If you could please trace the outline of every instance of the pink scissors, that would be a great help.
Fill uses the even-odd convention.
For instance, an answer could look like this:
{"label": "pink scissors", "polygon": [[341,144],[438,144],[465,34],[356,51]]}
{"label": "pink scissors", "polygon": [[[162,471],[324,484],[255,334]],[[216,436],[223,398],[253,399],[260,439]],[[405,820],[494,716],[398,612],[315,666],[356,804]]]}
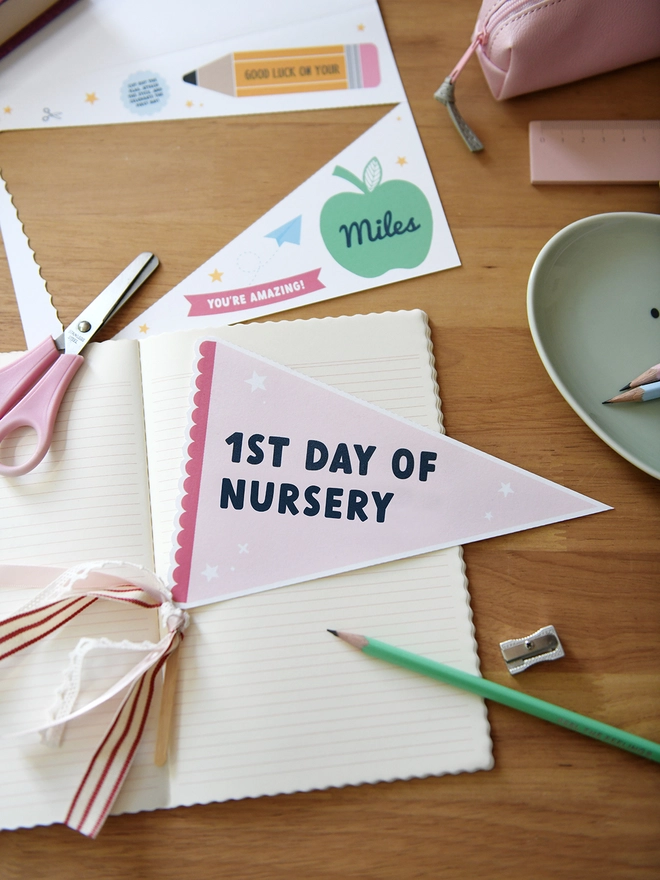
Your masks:
{"label": "pink scissors", "polygon": [[14,465],[0,464],[0,474],[7,476],[19,476],[31,471],[42,461],[50,445],[58,411],[66,390],[83,361],[80,352],[93,337],[125,303],[158,266],[159,260],[152,253],[142,253],[92,301],[57,338],[50,337],[0,370],[0,444],[17,429],[27,427],[34,429],[37,435],[36,449],[27,461]]}

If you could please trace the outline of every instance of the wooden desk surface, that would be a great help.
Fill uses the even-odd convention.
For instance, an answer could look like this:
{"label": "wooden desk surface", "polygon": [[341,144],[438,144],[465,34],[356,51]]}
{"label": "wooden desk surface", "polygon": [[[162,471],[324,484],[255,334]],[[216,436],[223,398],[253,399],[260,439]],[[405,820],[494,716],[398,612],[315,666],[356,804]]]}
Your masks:
{"label": "wooden desk surface", "polygon": [[[420,307],[430,316],[448,434],[614,506],[613,512],[468,546],[465,554],[483,673],[500,682],[508,682],[498,642],[553,622],[567,648],[564,660],[538,666],[516,681],[526,691],[652,739],[660,740],[660,616],[660,484],[619,457],[585,426],[556,391],[538,358],[528,328],[525,304],[527,275],[540,248],[561,227],[586,215],[614,211],[658,212],[658,186],[530,186],[527,129],[530,119],[660,119],[660,62],[651,62],[504,103],[494,102],[474,59],[458,83],[459,107],[487,145],[483,154],[470,155],[432,94],[466,48],[479,4],[473,0],[382,0],[381,7],[404,83],[460,255],[463,267],[283,313],[281,319]],[[0,879],[220,878],[224,877],[317,880],[429,878],[657,878],[660,874],[660,766],[502,707],[489,706],[496,766],[492,771],[113,817],[94,843],[61,826],[0,834]],[[381,117],[384,107],[278,115],[1,134],[0,163],[63,321],[68,322],[99,288],[142,249],[157,252],[163,265],[121,319],[132,318],[250,224]],[[22,347],[24,341],[3,252],[0,256],[0,350]]]}

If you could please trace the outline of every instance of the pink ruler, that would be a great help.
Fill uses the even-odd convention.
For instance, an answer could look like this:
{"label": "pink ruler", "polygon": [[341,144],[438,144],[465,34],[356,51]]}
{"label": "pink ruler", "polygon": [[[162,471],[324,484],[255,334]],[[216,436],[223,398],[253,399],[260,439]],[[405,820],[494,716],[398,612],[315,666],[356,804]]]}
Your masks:
{"label": "pink ruler", "polygon": [[531,183],[536,184],[585,183],[660,183],[660,120],[586,121],[533,121],[529,125]]}

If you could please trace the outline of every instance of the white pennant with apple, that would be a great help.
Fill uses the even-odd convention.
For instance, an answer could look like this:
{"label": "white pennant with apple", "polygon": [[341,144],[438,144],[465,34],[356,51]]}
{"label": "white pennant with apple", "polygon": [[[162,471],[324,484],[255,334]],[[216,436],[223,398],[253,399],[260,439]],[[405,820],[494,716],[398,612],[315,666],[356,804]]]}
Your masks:
{"label": "white pennant with apple", "polygon": [[119,338],[142,338],[166,331],[221,326],[455,267],[461,265],[409,105],[401,103],[252,225],[118,333]]}

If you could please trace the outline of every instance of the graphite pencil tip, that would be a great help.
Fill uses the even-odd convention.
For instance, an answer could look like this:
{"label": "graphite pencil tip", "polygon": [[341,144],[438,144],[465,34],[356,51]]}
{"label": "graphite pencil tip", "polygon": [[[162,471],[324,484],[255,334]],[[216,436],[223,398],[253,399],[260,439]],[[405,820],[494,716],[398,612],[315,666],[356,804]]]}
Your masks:
{"label": "graphite pencil tip", "polygon": [[631,388],[631,384],[629,383],[618,390],[621,392],[628,390]]}
{"label": "graphite pencil tip", "polygon": [[338,633],[336,630],[332,629],[327,629],[328,632],[332,634],[336,637],[338,637]]}

